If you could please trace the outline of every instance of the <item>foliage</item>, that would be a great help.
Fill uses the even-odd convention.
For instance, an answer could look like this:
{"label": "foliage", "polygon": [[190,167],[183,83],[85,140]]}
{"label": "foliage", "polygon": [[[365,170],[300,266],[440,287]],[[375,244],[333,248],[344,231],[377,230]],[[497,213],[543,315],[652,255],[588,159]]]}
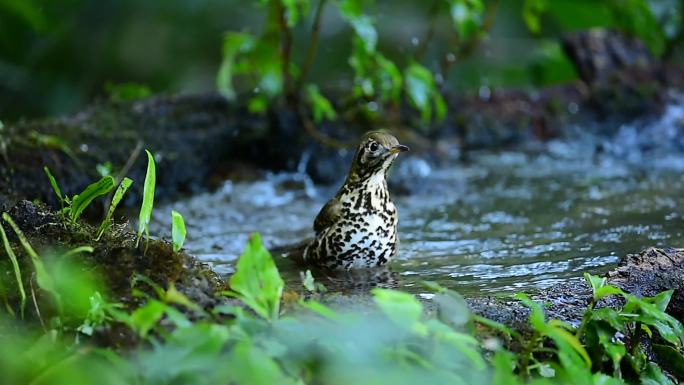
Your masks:
{"label": "foliage", "polygon": [[97,236],[96,240],[99,240],[106,231],[108,230],[112,223],[112,218],[116,208],[122,199],[126,192],[133,182],[130,178],[124,177],[116,191],[111,201],[110,206],[105,217],[102,222],[98,230]]}
{"label": "foliage", "polygon": [[[660,367],[643,356],[641,338],[633,339],[628,335],[638,330],[649,331],[644,337],[657,333],[665,340],[656,350],[667,354],[674,366],[684,361],[681,352],[683,333],[680,323],[664,312],[672,292],[666,292],[651,298],[637,298],[605,284],[605,279],[586,276],[594,295],[581,327],[575,328],[556,320],[546,320],[541,305],[520,294],[518,298],[531,309],[530,325],[535,334],[524,338],[502,326],[471,314],[464,300],[455,292],[430,284],[435,293],[436,316],[427,314],[421,302],[412,295],[388,289],[373,289],[374,307],[361,311],[336,310],[314,300],[301,301],[281,317],[279,309],[283,283],[270,255],[261,243],[259,234],[253,234],[230,282],[232,294],[241,301],[241,305],[218,305],[210,315],[170,286],[166,290],[155,285],[157,297],[148,297],[145,304],[129,313],[118,304],[107,302],[98,291],[92,291],[89,308],[77,330],[85,337],[110,324],[123,323],[149,342],[122,356],[111,350],[76,348],[84,342],[69,347],[66,339],[37,339],[32,358],[45,364],[28,369],[24,355],[15,356],[36,340],[32,335],[0,333],[0,364],[6,379],[58,383],[66,378],[73,384],[88,383],[90,377],[76,374],[87,368],[102,377],[97,383],[268,384],[273,383],[382,384],[449,383],[514,384],[531,383],[576,384],[624,384],[630,378],[646,383],[673,383]],[[517,353],[504,349],[492,333],[479,334],[477,324],[517,339],[521,350]],[[623,308],[594,308],[597,302],[611,295],[620,295],[627,300]],[[193,310],[193,319],[180,309]],[[621,340],[619,331],[628,337]],[[245,311],[243,305],[255,312]]]}
{"label": "foliage", "polygon": [[153,208],[156,182],[156,168],[154,158],[150,152],[146,150],[148,161],[146,175],[144,183],[143,198],[139,216],[138,232],[137,237],[138,243],[144,232],[146,239],[149,239],[149,225]]}
{"label": "foliage", "polygon": [[111,101],[120,102],[132,101],[146,98],[152,95],[152,91],[148,86],[131,82],[118,84],[109,82],[105,85],[105,89]]}
{"label": "foliage", "polygon": [[172,209],[172,238],[173,250],[176,252],[180,251],[183,246],[185,240],[186,234],[186,229],[184,220],[182,215],[176,211]]}
{"label": "foliage", "polygon": [[238,261],[235,274],[230,277],[230,287],[232,291],[225,293],[238,298],[263,318],[270,320],[274,320],[278,318],[280,306],[280,301],[284,287],[284,283],[270,254],[261,242],[260,235],[255,233],[251,235],[247,248]]}
{"label": "foliage", "polygon": [[59,201],[62,209],[60,213],[64,216],[68,216],[71,223],[75,223],[80,217],[85,209],[91,204],[93,200],[110,192],[114,186],[114,181],[113,177],[109,176],[102,177],[99,181],[93,183],[88,186],[79,194],[75,195],[71,198],[63,194],[55,178],[46,165],[44,170]]}

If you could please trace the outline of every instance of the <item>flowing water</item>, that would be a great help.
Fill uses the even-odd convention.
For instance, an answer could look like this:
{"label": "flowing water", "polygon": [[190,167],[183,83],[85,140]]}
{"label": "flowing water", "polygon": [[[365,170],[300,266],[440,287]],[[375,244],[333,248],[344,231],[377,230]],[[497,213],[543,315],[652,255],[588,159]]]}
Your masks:
{"label": "flowing water", "polygon": [[[399,158],[397,162],[413,162],[419,165],[415,182],[422,187],[410,195],[393,197],[400,214],[400,243],[398,255],[390,267],[391,273],[373,274],[360,279],[372,281],[366,286],[385,285],[416,293],[424,292],[421,282],[429,280],[464,293],[494,293],[531,288],[544,288],[563,280],[581,276],[583,272],[601,273],[615,265],[620,256],[650,247],[684,246],[684,138],[684,110],[673,106],[663,118],[655,122],[624,126],[617,135],[608,140],[581,134],[581,129],[570,139],[554,141],[533,150],[510,152],[480,152],[471,154],[469,161],[432,169],[424,163],[408,157]],[[182,213],[188,225],[187,250],[215,267],[218,273],[230,275],[251,231],[259,231],[268,247],[297,243],[312,236],[312,221],[325,201],[335,193],[337,186],[314,186],[304,174],[276,174],[257,182],[227,182],[217,191],[178,201],[156,210],[155,234],[169,233],[171,207]],[[358,287],[358,277],[320,277],[320,281],[334,290],[344,291]],[[299,271],[286,264],[281,269],[289,285],[300,285]]]}

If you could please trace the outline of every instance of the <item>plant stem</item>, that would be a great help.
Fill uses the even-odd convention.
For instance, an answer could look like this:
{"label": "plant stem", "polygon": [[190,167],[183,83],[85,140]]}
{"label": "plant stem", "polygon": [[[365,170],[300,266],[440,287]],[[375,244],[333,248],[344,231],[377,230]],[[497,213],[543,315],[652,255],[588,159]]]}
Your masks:
{"label": "plant stem", "polygon": [[583,334],[587,324],[595,306],[595,302],[592,297],[589,303],[587,310],[586,310],[581,322],[579,326],[576,331],[575,336],[579,339]]}
{"label": "plant stem", "polygon": [[277,13],[280,36],[280,49],[281,67],[283,83],[283,92],[288,102],[293,102],[292,81],[290,70],[292,43],[292,32],[287,24],[285,7],[283,5],[281,0],[276,0]]}
{"label": "plant stem", "polygon": [[320,37],[321,23],[322,13],[327,0],[320,0],[317,7],[311,31],[311,36],[305,59],[295,92],[299,93],[314,61],[316,56],[318,42]]}

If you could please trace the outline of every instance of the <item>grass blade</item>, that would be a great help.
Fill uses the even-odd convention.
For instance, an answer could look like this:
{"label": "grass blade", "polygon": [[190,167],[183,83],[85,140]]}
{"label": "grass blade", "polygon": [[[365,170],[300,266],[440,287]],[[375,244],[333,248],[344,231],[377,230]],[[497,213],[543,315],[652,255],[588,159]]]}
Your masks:
{"label": "grass blade", "polygon": [[75,223],[81,215],[83,211],[87,208],[94,199],[110,192],[114,186],[114,179],[110,176],[102,178],[98,181],[89,185],[82,193],[74,197],[71,207],[70,213],[71,217],[71,222]]}
{"label": "grass blade", "polygon": [[182,215],[174,210],[172,210],[172,234],[173,250],[176,252],[180,251],[184,243],[186,235],[186,229],[183,217]]}
{"label": "grass blade", "polygon": [[11,247],[3,226],[0,223],[0,235],[6,252],[11,261],[13,268],[16,281],[20,296],[20,305],[21,303],[20,311],[22,320],[24,316],[24,312],[26,301],[26,293],[23,284],[20,267],[16,256]]}
{"label": "grass blade", "polygon": [[34,250],[21,230],[7,213],[3,213],[2,218],[11,226],[25,250],[31,259],[35,269],[37,282],[40,288],[52,294],[55,299],[57,307],[60,313],[62,309],[60,296],[56,289],[54,281],[47,271],[39,255]]}
{"label": "grass blade", "polygon": [[149,224],[153,207],[156,181],[156,170],[154,158],[150,152],[146,150],[148,161],[147,170],[144,185],[143,196],[143,200],[139,216],[138,237],[136,244],[137,246],[144,231],[147,239],[149,238]]}
{"label": "grass blade", "polygon": [[98,230],[98,234],[96,240],[99,240],[106,230],[111,226],[113,214],[116,208],[129,188],[133,182],[131,179],[126,177],[122,181],[116,191],[113,197],[108,211],[105,218],[101,224]]}
{"label": "grass blade", "polygon": [[59,202],[60,202],[61,210],[60,212],[63,212],[64,208],[64,198],[60,188],[55,178],[47,166],[44,166],[44,170],[55,193],[58,198]]}

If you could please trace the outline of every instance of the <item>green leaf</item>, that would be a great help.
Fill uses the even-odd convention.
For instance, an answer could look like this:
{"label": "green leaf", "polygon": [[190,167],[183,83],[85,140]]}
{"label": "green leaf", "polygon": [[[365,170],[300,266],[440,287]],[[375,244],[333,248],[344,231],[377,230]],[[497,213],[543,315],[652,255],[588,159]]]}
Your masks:
{"label": "green leaf", "polygon": [[113,197],[109,208],[105,218],[101,224],[98,230],[98,234],[96,240],[99,240],[104,233],[104,232],[108,230],[112,222],[112,218],[116,208],[129,188],[133,182],[130,178],[125,177],[121,182],[116,191]]}
{"label": "green leaf", "polygon": [[81,215],[84,210],[90,205],[94,199],[110,192],[114,186],[114,179],[110,176],[102,178],[98,181],[87,186],[85,190],[73,198],[70,210],[70,219],[72,223],[75,223]]}
{"label": "green leaf", "polygon": [[180,251],[183,246],[186,236],[186,229],[184,220],[182,215],[174,210],[172,210],[172,240],[174,253]]}
{"label": "green leaf", "polygon": [[284,374],[279,364],[261,349],[248,341],[240,341],[233,349],[228,360],[227,365],[232,368],[230,375],[232,380],[227,383],[258,385],[269,385],[273,384],[292,385],[297,384],[294,380]]}
{"label": "green leaf", "polygon": [[438,89],[432,73],[426,68],[419,64],[414,62],[405,69],[405,85],[410,104],[420,111],[422,121],[427,124],[433,119],[433,105],[436,109],[436,113],[434,117],[437,120],[443,119],[446,111],[446,105]]}
{"label": "green leaf", "polygon": [[684,355],[678,350],[668,345],[656,344],[652,344],[652,347],[659,361],[666,370],[674,375],[680,382],[684,381]]}
{"label": "green leaf", "polygon": [[321,94],[317,86],[313,84],[309,84],[306,88],[307,97],[312,109],[314,121],[316,123],[320,123],[324,120],[328,120],[332,121],[336,119],[337,115],[330,101]]}
{"label": "green leaf", "polygon": [[459,35],[460,40],[464,41],[476,36],[482,31],[484,7],[482,0],[448,0],[450,7],[450,13],[452,20]]}
{"label": "green leaf", "polygon": [[149,332],[163,316],[167,308],[165,304],[156,300],[149,300],[145,305],[137,309],[131,314],[130,321],[130,326],[135,330],[136,330],[141,337],[146,337]]}
{"label": "green leaf", "polygon": [[339,315],[333,310],[327,306],[320,303],[316,301],[300,301],[299,304],[310,311],[330,320],[335,320],[339,318]]}
{"label": "green leaf", "polygon": [[64,201],[63,195],[59,186],[55,178],[47,166],[44,166],[44,172],[45,172],[54,191],[63,209]]}
{"label": "green leaf", "polygon": [[146,150],[148,161],[143,193],[143,200],[139,216],[139,221],[137,238],[136,247],[144,231],[146,238],[149,238],[149,225],[153,208],[156,182],[156,170],[154,158],[150,152]]}
{"label": "green leaf", "polygon": [[51,294],[54,298],[59,312],[61,313],[62,307],[61,302],[61,298],[57,290],[53,278],[48,273],[39,255],[34,250],[21,230],[7,213],[3,213],[2,217],[12,228],[26,252],[28,254],[32,261],[36,275],[36,280],[40,288]]}
{"label": "green leaf", "polygon": [[537,34],[541,32],[541,16],[547,11],[548,7],[547,0],[525,0],[523,4],[523,18],[527,27],[532,34]]}
{"label": "green leaf", "polygon": [[234,71],[238,54],[247,52],[253,49],[255,42],[255,37],[247,33],[230,32],[225,34],[222,49],[222,53],[223,59],[217,77],[217,87],[220,93],[228,100],[234,100],[236,96],[232,81],[234,75]]}
{"label": "green leaf", "polygon": [[470,319],[471,314],[465,299],[459,294],[451,290],[446,290],[441,293],[436,294],[433,300],[438,307],[438,316],[440,320],[452,326],[464,326]]}
{"label": "green leaf", "polygon": [[106,82],[105,88],[110,100],[114,102],[120,102],[133,101],[150,97],[152,93],[151,89],[146,85],[133,82],[129,82],[117,84],[110,82]]}
{"label": "green leaf", "polygon": [[413,327],[421,318],[423,309],[422,305],[413,295],[395,290],[375,288],[371,291],[373,295],[376,304],[390,320],[402,328],[409,329]]}
{"label": "green leaf", "polygon": [[512,353],[504,350],[500,350],[495,353],[493,360],[494,366],[494,374],[491,383],[499,385],[518,385],[520,382],[514,372],[517,360],[516,356]]}
{"label": "green leaf", "polygon": [[251,236],[246,249],[237,262],[236,271],[229,280],[230,287],[237,297],[264,319],[277,320],[279,313],[280,301],[284,287],[284,283],[270,254],[264,246],[258,233],[251,234]]}
{"label": "green leaf", "polygon": [[652,362],[648,362],[645,370],[641,372],[639,377],[641,385],[675,385],[662,371],[656,364]]}
{"label": "green leaf", "polygon": [[16,255],[12,249],[4,229],[0,222],[0,236],[2,239],[5,251],[10,260],[11,261],[17,286],[20,296],[20,313],[22,320],[24,317],[24,313],[26,301],[26,294],[24,289],[21,271]]}
{"label": "green leaf", "polygon": [[365,51],[369,53],[375,52],[377,43],[377,32],[373,24],[373,18],[363,13],[363,2],[358,0],[342,0],[340,3],[339,8],[343,18],[350,23],[356,34],[362,41]]}

